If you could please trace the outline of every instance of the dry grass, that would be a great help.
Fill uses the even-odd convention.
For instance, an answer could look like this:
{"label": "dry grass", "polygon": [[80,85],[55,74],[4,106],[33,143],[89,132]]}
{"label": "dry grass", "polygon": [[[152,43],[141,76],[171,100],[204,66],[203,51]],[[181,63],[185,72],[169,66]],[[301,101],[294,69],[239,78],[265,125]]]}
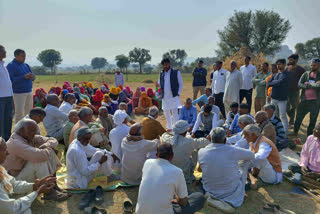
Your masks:
{"label": "dry grass", "polygon": [[[247,214],[252,213],[258,213],[259,209],[263,206],[265,202],[268,202],[280,204],[284,208],[289,209],[297,213],[304,213],[309,214],[316,213],[320,213],[320,205],[318,204],[309,197],[300,197],[291,195],[290,192],[295,186],[285,181],[281,184],[272,186],[273,185],[266,185],[262,186],[256,191],[249,191],[243,205],[235,211],[238,213],[243,213]],[[48,214],[59,213],[70,214],[83,213],[77,208],[83,194],[76,194],[63,203],[56,203],[48,201],[44,202],[39,198],[32,204],[32,212],[35,214],[41,214],[43,213]],[[113,192],[105,192],[105,203],[101,206],[106,208],[108,212],[114,214],[123,213],[122,206],[122,202],[125,197],[129,197],[136,205],[138,190],[137,186],[134,188],[122,188]],[[181,96],[182,104],[187,97],[192,97],[192,92],[191,81],[184,81],[184,89]],[[54,78],[36,82],[34,88],[42,87],[48,89],[52,84]],[[144,78],[138,82],[130,82],[129,84],[132,90],[139,86],[142,86],[154,88],[154,84],[141,83]],[[299,133],[299,136],[303,142],[306,138],[306,126],[309,120],[309,117],[303,121],[303,125]],[[222,213],[217,210],[212,208],[203,208],[200,213]],[[164,115],[160,115],[159,120],[165,128],[165,119]],[[141,116],[136,116],[133,120],[140,121],[143,117]],[[41,124],[41,133],[45,135],[45,131]],[[58,85],[62,85],[63,79],[62,77],[58,84]],[[97,81],[93,81],[94,84],[98,84]],[[86,80],[83,74],[83,80]]]}

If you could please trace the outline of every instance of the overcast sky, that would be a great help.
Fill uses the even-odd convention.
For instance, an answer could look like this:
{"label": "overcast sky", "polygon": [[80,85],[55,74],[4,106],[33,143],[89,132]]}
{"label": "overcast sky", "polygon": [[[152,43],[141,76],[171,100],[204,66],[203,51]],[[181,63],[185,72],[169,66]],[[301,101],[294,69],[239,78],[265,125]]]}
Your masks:
{"label": "overcast sky", "polygon": [[217,31],[225,26],[229,17],[233,14],[234,10],[243,11],[262,9],[274,10],[284,18],[289,20],[293,27],[284,42],[293,50],[296,43],[311,39],[320,35],[319,18],[320,0],[211,0],[86,0],[0,0],[0,16],[1,38],[0,43],[6,47],[8,54],[6,61],[11,61],[15,48],[23,48],[27,53],[27,61],[32,65],[37,62],[36,57],[41,50],[52,48],[61,51],[64,65],[89,64],[92,58],[98,56],[105,57],[109,62],[114,60],[115,55],[126,54],[134,47],[141,47],[151,50],[152,63],[158,63],[163,53],[171,49],[185,49],[189,57],[214,56],[219,40]]}

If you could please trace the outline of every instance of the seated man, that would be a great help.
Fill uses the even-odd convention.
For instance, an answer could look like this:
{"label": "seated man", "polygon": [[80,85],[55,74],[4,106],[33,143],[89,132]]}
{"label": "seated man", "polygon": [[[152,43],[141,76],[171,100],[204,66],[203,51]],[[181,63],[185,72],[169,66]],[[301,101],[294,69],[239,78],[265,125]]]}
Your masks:
{"label": "seated man", "polygon": [[[106,150],[101,150],[88,145],[90,140],[92,136],[92,133],[88,127],[81,127],[77,133],[77,139],[73,140],[68,149],[66,157],[67,177],[67,187],[73,189],[86,189],[89,183],[95,176],[98,172],[102,173],[106,176],[112,175],[112,165],[114,161],[119,160],[114,154],[112,154]],[[87,158],[91,158],[89,162]]]}
{"label": "seated man", "polygon": [[205,199],[202,193],[196,192],[188,196],[187,186],[184,178],[182,170],[178,168],[170,163],[174,156],[173,150],[171,145],[167,143],[161,143],[157,149],[157,159],[148,159],[145,163],[142,170],[142,180],[139,189],[139,193],[136,208],[136,214],[156,213],[154,212],[160,213],[194,213],[203,207]]}
{"label": "seated man", "polygon": [[303,145],[301,153],[301,160],[299,164],[290,165],[288,168],[294,173],[299,173],[311,178],[316,179],[320,178],[320,143],[319,141],[320,137],[320,123],[318,123],[315,127],[313,133],[313,135],[310,135],[307,139],[305,144]]}
{"label": "seated man", "polygon": [[124,110],[127,114],[127,119],[128,123],[132,124],[132,125],[136,123],[128,114],[128,105],[126,103],[122,102],[119,104],[119,110]]}
{"label": "seated man", "polygon": [[231,103],[230,107],[231,111],[228,112],[226,117],[225,126],[228,130],[229,129],[233,121],[235,116],[239,111],[239,104],[235,102]]}
{"label": "seated man", "polygon": [[[220,109],[219,107],[215,105],[215,98],[213,96],[209,96],[207,100],[207,102],[211,107],[212,105],[212,112],[214,112],[217,116],[218,114],[218,119],[220,119]],[[202,106],[200,111],[203,111],[204,107],[205,106]]]}
{"label": "seated man", "polygon": [[45,109],[46,113],[46,117],[44,119],[43,123],[46,130],[48,136],[56,138],[58,141],[63,140],[63,136],[64,126],[68,119],[68,115],[65,113],[59,110],[60,101],[59,100],[58,96],[54,94],[52,94],[47,96],[47,105]]}
{"label": "seated man", "polygon": [[[127,126],[127,114],[125,111],[121,110],[117,110],[114,115],[113,118],[114,122],[116,126],[115,128],[111,130],[109,137],[111,144],[112,147],[111,152],[115,154],[121,161],[122,159],[122,152],[121,145],[122,141],[129,133],[130,128],[131,127]],[[120,170],[120,167],[122,166],[117,166],[116,170]]]}
{"label": "seated man", "polygon": [[73,108],[73,104],[75,104],[76,100],[76,98],[74,94],[70,93],[69,93],[64,96],[64,100],[59,108],[60,111],[66,113],[64,114],[69,114],[69,113]]}
{"label": "seated man", "polygon": [[286,134],[282,123],[280,118],[275,115],[275,113],[276,107],[272,104],[266,104],[264,107],[264,111],[266,111],[268,115],[268,117],[270,121],[273,125],[276,131],[276,139],[277,143],[276,145],[278,149],[282,149],[287,147],[288,146],[288,142],[286,138]]}
{"label": "seated man", "polygon": [[129,135],[123,139],[121,144],[122,154],[122,159],[121,164],[122,162],[121,173],[121,180],[122,180],[129,184],[138,185],[140,184],[142,177],[142,169],[144,164],[147,159],[147,154],[156,150],[157,146],[160,142],[158,139],[152,141],[143,139],[142,132],[143,127],[141,123],[137,123],[130,127]]}
{"label": "seated man", "polygon": [[196,121],[197,117],[197,109],[196,107],[192,105],[192,101],[191,98],[187,98],[187,99],[184,106],[180,109],[179,116],[179,120],[184,120],[188,122],[189,126],[188,132],[189,130],[189,133],[192,129]]}
{"label": "seated man", "polygon": [[193,105],[196,105],[198,102],[198,104],[200,108],[204,105],[207,104],[208,97],[211,96],[212,96],[212,89],[210,88],[206,88],[205,90],[205,94],[202,95],[197,99],[192,102]]}
{"label": "seated man", "polygon": [[[54,151],[58,144],[57,139],[44,137],[37,135],[38,129],[37,123],[30,119],[22,119],[15,125],[13,133],[7,143],[7,150],[9,154],[3,165],[6,169],[9,175],[13,176],[16,180],[20,180],[30,182],[35,182],[36,179],[39,179],[56,173],[57,168],[56,161],[56,156]],[[45,199],[50,200],[64,200],[69,196],[62,192],[56,187],[49,193],[45,195]]]}
{"label": "seated man", "polygon": [[[207,146],[199,150],[198,155],[198,159],[202,173],[202,183],[205,191],[214,197],[222,200],[230,204],[234,207],[240,207],[244,201],[245,191],[245,186],[247,175],[247,171],[243,171],[241,175],[238,162],[242,160],[253,160],[255,155],[251,151],[226,144],[226,132],[222,127],[217,127],[210,132],[211,143]],[[209,198],[207,202],[211,202]]]}
{"label": "seated man", "polygon": [[152,99],[148,97],[147,93],[146,92],[142,92],[141,95],[140,99],[139,97],[139,102],[138,107],[135,108],[135,114],[147,114],[149,110],[150,107],[152,107]]}
{"label": "seated man", "polygon": [[193,126],[192,135],[190,135],[194,138],[206,137],[210,132],[213,129],[217,127],[218,117],[216,114],[211,111],[212,110],[212,106],[205,104],[204,109],[204,111],[199,113],[194,127]]}
{"label": "seated man", "polygon": [[263,182],[271,184],[276,184],[282,181],[282,171],[281,162],[278,150],[272,141],[261,135],[261,129],[256,125],[252,124],[245,127],[243,131],[244,137],[248,141],[250,145],[251,151],[255,153],[255,158],[253,162],[251,167],[253,167],[252,173],[249,173],[249,178],[251,182],[251,188],[256,189],[258,180],[257,177],[259,176]]}
{"label": "seated man", "polygon": [[[32,203],[37,197],[39,195],[43,193],[48,193],[52,190],[55,185],[56,178],[51,176],[43,177],[45,178],[35,180],[34,183],[30,183],[23,181],[18,181],[13,177],[8,174],[5,168],[0,165],[0,175],[1,173],[0,181],[1,179],[0,193],[1,197],[0,198],[0,213],[12,213],[27,214],[31,214],[30,208]],[[3,164],[6,159],[7,153],[7,148],[6,143],[4,139],[0,138],[0,164]],[[8,197],[13,194],[28,194],[24,196],[17,199],[12,199]]]}
{"label": "seated man", "polygon": [[179,120],[174,124],[173,128],[174,136],[168,133],[164,133],[161,137],[161,142],[167,142],[171,144],[173,148],[174,156],[171,162],[174,165],[183,170],[184,176],[187,184],[191,184],[194,179],[193,173],[197,163],[197,150],[206,146],[209,144],[209,141],[205,138],[194,139],[186,136],[188,129],[188,123],[183,120]]}
{"label": "seated man", "polygon": [[40,135],[40,128],[39,123],[43,122],[44,119],[46,115],[46,113],[44,109],[40,107],[36,107],[32,109],[31,109],[30,113],[23,118],[27,119],[31,119],[35,121],[38,125],[39,129],[38,128],[39,133],[38,131],[37,135]]}
{"label": "seated man", "polygon": [[257,125],[258,125],[261,130],[261,134],[270,140],[276,145],[276,132],[274,127],[270,121],[269,121],[267,112],[263,111],[258,111],[255,116],[255,120]]}
{"label": "seated man", "polygon": [[99,108],[99,112],[98,117],[96,120],[96,122],[100,124],[104,127],[105,131],[105,134],[108,139],[109,139],[109,134],[112,129],[115,128],[115,125],[113,121],[113,115],[109,114],[107,108],[103,106]]}
{"label": "seated man", "polygon": [[152,106],[149,110],[149,114],[148,117],[143,118],[141,123],[142,123],[143,128],[142,130],[142,134],[146,140],[150,140],[159,139],[162,134],[166,132],[166,131],[161,124],[157,119],[159,114],[159,111],[157,107],[156,106]]}
{"label": "seated man", "polygon": [[245,115],[246,114],[252,117],[253,118],[254,118],[249,112],[249,105],[246,103],[241,103],[240,105],[240,109],[239,113],[236,114],[230,127],[229,128],[228,132],[228,136],[230,136],[237,133],[242,131],[238,124],[238,120],[241,115]]}
{"label": "seated man", "polygon": [[[227,138],[227,139],[226,143],[230,145],[234,145],[241,148],[248,149],[249,149],[249,144],[243,136],[243,131],[240,132],[236,134],[231,137]],[[254,119],[248,115],[241,115],[239,118],[239,124],[238,122],[239,127],[243,130],[246,126],[250,124],[254,124]]]}
{"label": "seated man", "polygon": [[74,126],[79,120],[78,111],[76,110],[72,110],[69,112],[68,119],[69,119],[64,128],[63,136],[64,138],[64,143],[66,147],[67,148],[68,148],[70,135],[72,130]]}
{"label": "seated man", "polygon": [[[76,135],[77,137],[77,132],[80,128],[84,126],[90,128],[91,131],[93,135],[89,144],[96,147],[101,146],[109,142],[108,139],[105,138],[104,134],[103,134],[105,130],[100,124],[96,123],[92,123],[93,111],[93,110],[87,107],[82,107],[84,108],[81,108],[78,115],[80,120],[75,124],[71,131],[69,139],[69,145],[75,138]],[[103,135],[100,134],[102,133]]]}

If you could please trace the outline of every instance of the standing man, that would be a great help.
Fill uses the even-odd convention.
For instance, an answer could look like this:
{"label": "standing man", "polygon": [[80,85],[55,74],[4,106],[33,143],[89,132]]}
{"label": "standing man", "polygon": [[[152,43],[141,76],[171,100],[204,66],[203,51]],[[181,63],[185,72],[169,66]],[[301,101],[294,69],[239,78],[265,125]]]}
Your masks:
{"label": "standing man", "polygon": [[312,134],[318,117],[320,105],[320,75],[319,71],[320,65],[320,59],[312,59],[310,64],[311,70],[304,73],[298,83],[298,87],[302,89],[301,97],[301,101],[298,106],[298,110],[294,127],[294,133],[291,135],[297,135],[301,124],[305,116],[310,112],[310,118],[309,125],[307,129],[307,134],[308,136]]}
{"label": "standing man", "polygon": [[289,71],[285,70],[286,60],[284,59],[278,59],[276,62],[278,70],[278,73],[277,73],[271,77],[268,83],[268,87],[272,87],[271,98],[271,103],[275,105],[277,110],[276,113],[277,116],[280,115],[280,118],[283,123],[284,128],[286,133],[287,133],[288,129],[288,120],[286,112],[287,101],[288,95],[288,91],[290,80],[290,76]]}
{"label": "standing man", "polygon": [[242,86],[240,90],[240,103],[242,103],[243,99],[246,98],[247,103],[249,106],[249,113],[251,112],[252,98],[253,83],[252,82],[253,78],[257,75],[257,71],[256,67],[251,64],[249,64],[251,59],[251,57],[250,56],[246,56],[244,65],[240,67],[240,70],[242,74],[243,82]]}
{"label": "standing man", "polygon": [[12,84],[10,79],[9,74],[5,66],[4,65],[3,59],[6,58],[6,51],[4,47],[0,45],[0,137],[4,138],[6,142],[9,138],[10,138],[12,125],[12,117],[13,101],[13,97]]}
{"label": "standing man", "polygon": [[174,70],[176,69],[171,68],[170,61],[168,58],[161,60],[162,67],[163,65],[163,70],[161,71],[159,79],[157,84],[158,88],[160,85],[161,89],[162,107],[163,108],[167,123],[167,131],[172,131],[173,124],[179,119],[178,111],[178,107],[181,106],[180,96],[183,86],[183,82],[181,74],[179,70]]}
{"label": "standing man", "polygon": [[241,72],[236,69],[237,68],[237,64],[236,61],[231,61],[230,66],[231,69],[230,72],[227,72],[226,77],[226,81],[225,92],[223,97],[223,101],[226,112],[227,112],[231,111],[230,104],[234,102],[239,103],[239,93],[242,86],[243,81]]}
{"label": "standing man", "polygon": [[265,61],[262,65],[262,71],[257,74],[257,76],[251,81],[254,83],[255,87],[255,103],[254,108],[255,106],[255,112],[261,111],[266,102],[266,95],[265,91],[266,85],[266,78],[270,75],[269,68],[269,64],[266,62]]}
{"label": "standing man", "polygon": [[115,85],[116,87],[120,86],[124,86],[125,79],[124,81],[124,75],[119,71],[121,70],[117,69],[115,75]]}
{"label": "standing man", "polygon": [[223,62],[221,61],[216,61],[215,65],[216,69],[213,74],[211,85],[215,99],[215,102],[218,107],[219,107],[224,118],[226,118],[224,104],[223,105],[223,100],[225,88],[227,72],[227,70],[223,69],[222,66]]}
{"label": "standing man", "polygon": [[26,55],[25,51],[17,48],[14,52],[15,59],[7,65],[8,72],[9,72],[13,90],[13,96],[15,107],[15,124],[24,117],[24,116],[28,114],[33,107],[33,96],[32,91],[33,81],[35,80],[35,76],[31,70],[28,64],[25,63]]}
{"label": "standing man", "polygon": [[301,77],[305,71],[305,69],[297,64],[300,55],[294,54],[288,57],[288,59],[289,63],[287,64],[292,66],[289,72],[291,77],[291,79],[289,85],[288,97],[287,108],[287,113],[289,117],[289,125],[294,125],[294,124],[296,109],[299,99],[299,92],[300,90],[298,86],[298,83]]}
{"label": "standing man", "polygon": [[207,82],[206,78],[207,74],[207,70],[204,68],[203,67],[203,62],[204,61],[200,60],[198,62],[198,67],[195,68],[192,74],[193,76],[193,100],[195,100],[197,99],[197,95],[200,90],[200,94],[202,95],[205,93],[205,89]]}

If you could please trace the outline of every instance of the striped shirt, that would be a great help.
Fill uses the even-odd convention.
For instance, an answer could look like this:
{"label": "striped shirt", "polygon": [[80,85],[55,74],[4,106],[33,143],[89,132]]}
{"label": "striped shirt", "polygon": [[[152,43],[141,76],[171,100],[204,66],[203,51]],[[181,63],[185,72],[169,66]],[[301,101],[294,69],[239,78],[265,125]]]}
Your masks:
{"label": "striped shirt", "polygon": [[273,115],[270,119],[270,121],[273,125],[276,130],[277,137],[276,138],[277,142],[286,138],[285,131],[282,123],[280,119],[281,118],[278,118],[274,113]]}

